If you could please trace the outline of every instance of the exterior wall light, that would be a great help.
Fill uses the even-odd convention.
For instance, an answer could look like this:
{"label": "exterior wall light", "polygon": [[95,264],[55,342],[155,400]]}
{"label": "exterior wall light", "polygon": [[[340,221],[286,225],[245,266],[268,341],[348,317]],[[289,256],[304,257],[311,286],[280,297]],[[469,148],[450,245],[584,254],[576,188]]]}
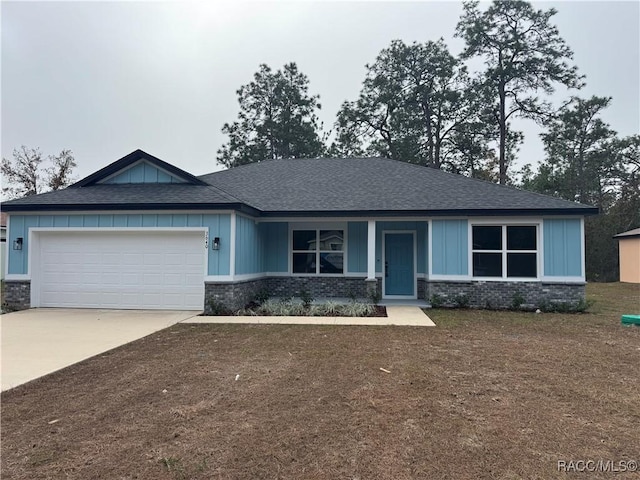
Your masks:
{"label": "exterior wall light", "polygon": [[220,237],[215,237],[212,244],[212,249],[215,250],[219,250],[220,246]]}
{"label": "exterior wall light", "polygon": [[13,243],[13,250],[22,250],[23,244],[23,238],[21,237],[19,237],[15,239]]}

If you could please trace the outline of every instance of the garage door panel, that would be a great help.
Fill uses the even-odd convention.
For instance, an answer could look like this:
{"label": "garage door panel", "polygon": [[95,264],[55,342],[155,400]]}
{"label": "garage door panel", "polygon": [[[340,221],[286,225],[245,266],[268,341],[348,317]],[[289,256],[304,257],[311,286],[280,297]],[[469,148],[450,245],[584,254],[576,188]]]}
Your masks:
{"label": "garage door panel", "polygon": [[188,274],[186,275],[185,276],[185,285],[189,286],[193,286],[198,285],[201,283],[201,276],[193,274]]}
{"label": "garage door panel", "polygon": [[[89,285],[91,284],[98,285],[101,283],[101,276],[99,272],[82,272],[81,279],[82,283]],[[67,282],[73,282],[73,281],[70,277]],[[68,274],[69,278],[72,274]]]}
{"label": "garage door panel", "polygon": [[35,276],[39,293],[39,306],[80,307],[90,308],[201,309],[204,302],[204,279],[205,259],[204,236],[202,232],[177,232],[42,232],[39,237],[40,251],[39,270]]}
{"label": "garage door panel", "polygon": [[122,257],[123,259],[123,265],[137,266],[142,265],[142,256],[139,254],[132,254],[124,253]]}
{"label": "garage door panel", "polygon": [[144,274],[143,279],[144,284],[148,286],[158,286],[163,285],[163,277],[162,273],[146,273],[148,274]]}
{"label": "garage door panel", "polygon": [[121,284],[125,286],[133,286],[141,284],[142,281],[141,274],[137,272],[123,272],[121,275]]}
{"label": "garage door panel", "polygon": [[121,254],[115,253],[104,253],[102,256],[102,262],[100,262],[104,265],[121,265],[122,261],[122,257]]}
{"label": "garage door panel", "polygon": [[180,265],[184,263],[184,255],[180,254],[174,254],[169,254],[164,257],[164,264],[167,265]]}
{"label": "garage door panel", "polygon": [[168,273],[170,274],[164,274],[163,283],[169,285],[181,286],[185,284],[185,275],[173,273]]}
{"label": "garage door panel", "polygon": [[200,265],[199,259],[197,255],[192,254],[189,254],[185,255],[184,263],[191,266]]}

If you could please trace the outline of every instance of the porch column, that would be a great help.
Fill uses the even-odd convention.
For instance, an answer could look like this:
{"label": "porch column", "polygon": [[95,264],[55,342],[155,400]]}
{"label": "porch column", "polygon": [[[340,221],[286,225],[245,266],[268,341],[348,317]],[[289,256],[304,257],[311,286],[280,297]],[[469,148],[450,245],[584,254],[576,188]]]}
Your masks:
{"label": "porch column", "polygon": [[376,276],[375,273],[375,256],[376,224],[375,220],[368,220],[368,224],[367,261],[367,280],[375,280]]}

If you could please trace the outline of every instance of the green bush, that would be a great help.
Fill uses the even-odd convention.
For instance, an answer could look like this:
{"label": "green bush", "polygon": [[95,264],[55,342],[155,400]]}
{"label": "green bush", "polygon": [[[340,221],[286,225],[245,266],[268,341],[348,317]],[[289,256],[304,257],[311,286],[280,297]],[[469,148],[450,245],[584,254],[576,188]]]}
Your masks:
{"label": "green bush", "polygon": [[323,308],[323,315],[332,316],[337,316],[340,312],[341,306],[337,303],[332,301],[328,301],[324,304],[320,306]]}
{"label": "green bush", "polygon": [[341,310],[342,315],[352,317],[363,317],[372,314],[374,310],[374,306],[370,304],[361,303],[357,302],[352,302],[343,306]]}
{"label": "green bush", "polygon": [[470,303],[469,298],[468,296],[464,294],[459,294],[461,295],[457,295],[454,299],[454,304],[456,308],[468,308]]}
{"label": "green bush", "polygon": [[430,298],[430,302],[432,307],[435,308],[439,308],[443,306],[444,304],[444,298],[441,296],[437,294],[433,294]]}
{"label": "green bush", "polygon": [[255,301],[259,304],[261,304],[267,301],[271,296],[270,292],[266,289],[264,288],[262,289],[256,293],[255,297]]}
{"label": "green bush", "polygon": [[309,290],[305,288],[302,288],[299,293],[299,296],[302,302],[303,306],[307,309],[309,308],[314,299],[311,294]]}
{"label": "green bush", "polygon": [[517,291],[513,294],[511,307],[515,310],[519,310],[522,305],[524,304],[525,300],[525,299],[519,291]]}
{"label": "green bush", "polygon": [[539,308],[542,312],[549,313],[582,313],[584,312],[593,305],[593,302],[589,300],[586,301],[582,299],[576,302],[554,302],[544,301],[540,303]]}
{"label": "green bush", "polygon": [[380,292],[378,291],[377,287],[371,287],[373,288],[369,288],[368,295],[369,298],[374,306],[378,305],[382,297]]}
{"label": "green bush", "polygon": [[211,298],[207,303],[207,307],[205,310],[205,315],[215,316],[219,316],[230,315],[231,313],[230,309],[224,305],[224,303],[216,301],[215,299]]}

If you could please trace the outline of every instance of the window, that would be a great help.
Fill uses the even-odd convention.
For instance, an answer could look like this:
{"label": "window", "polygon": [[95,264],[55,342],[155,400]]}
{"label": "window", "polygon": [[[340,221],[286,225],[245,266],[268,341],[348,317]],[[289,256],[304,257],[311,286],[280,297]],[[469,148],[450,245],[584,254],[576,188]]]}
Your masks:
{"label": "window", "polygon": [[533,225],[510,225],[506,226],[482,225],[474,225],[472,231],[473,238],[472,243],[473,277],[522,278],[537,278],[537,227]]}
{"label": "window", "polygon": [[318,230],[293,230],[292,253],[292,272],[298,274],[343,274],[344,270],[344,230]]}

